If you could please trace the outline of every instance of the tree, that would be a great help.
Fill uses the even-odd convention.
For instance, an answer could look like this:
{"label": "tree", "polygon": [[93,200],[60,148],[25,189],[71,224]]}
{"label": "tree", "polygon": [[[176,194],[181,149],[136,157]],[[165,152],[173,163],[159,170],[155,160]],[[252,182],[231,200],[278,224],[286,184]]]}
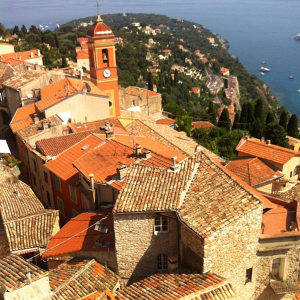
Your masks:
{"label": "tree", "polygon": [[242,107],[241,113],[240,116],[240,129],[245,130],[247,129],[247,119],[248,111],[247,113],[248,108],[247,103],[244,103]]}
{"label": "tree", "polygon": [[13,30],[13,34],[15,34],[19,36],[20,35],[20,31],[18,26],[15,26]]}
{"label": "tree", "polygon": [[234,124],[233,122],[232,130],[239,129],[240,129],[240,114],[238,111],[235,115]]}
{"label": "tree", "polygon": [[283,127],[286,131],[287,128],[288,118],[288,113],[285,108],[281,113],[280,118],[279,125]]}
{"label": "tree", "polygon": [[260,118],[256,118],[251,127],[250,134],[254,137],[259,138],[259,139],[264,136],[264,130],[265,132],[264,127],[262,121],[261,122]]}
{"label": "tree", "polygon": [[255,118],[259,118],[262,123],[264,123],[265,118],[264,111],[263,103],[262,99],[259,98],[256,102],[254,110],[254,114]]}
{"label": "tree", "polygon": [[153,77],[151,72],[148,72],[148,90],[153,91]]}
{"label": "tree", "polygon": [[175,69],[174,76],[174,86],[177,86],[179,79],[178,75],[178,71],[179,70]]}
{"label": "tree", "polygon": [[298,123],[298,119],[296,115],[294,113],[289,120],[287,127],[287,134],[290,136],[295,137],[293,138],[298,138],[299,136]]}
{"label": "tree", "polygon": [[4,25],[0,22],[0,36],[4,36],[5,34],[5,29]]}
{"label": "tree", "polygon": [[250,130],[253,123],[255,119],[254,114],[254,108],[253,103],[249,101],[247,104],[247,121],[248,125],[247,129]]}
{"label": "tree", "polygon": [[218,123],[218,127],[223,128],[224,128],[228,131],[230,130],[231,126],[231,122],[229,116],[228,109],[226,108],[224,108],[219,119]]}
{"label": "tree", "polygon": [[56,32],[54,36],[56,47],[57,48],[61,47],[60,46],[60,45],[57,34]]}
{"label": "tree", "polygon": [[289,148],[289,145],[288,140],[286,137],[286,132],[284,128],[282,126],[275,122],[271,122],[273,123],[269,123],[266,128],[266,138],[267,140],[271,140],[271,143],[282,147]]}
{"label": "tree", "polygon": [[274,114],[270,111],[269,111],[266,118],[266,125],[268,125],[270,123],[274,122]]}
{"label": "tree", "polygon": [[62,68],[64,68],[68,67],[68,64],[65,56],[62,56]]}
{"label": "tree", "polygon": [[211,121],[212,124],[217,125],[216,118],[217,120],[217,114],[214,103],[212,102],[214,101],[210,101],[209,103],[207,112]]}
{"label": "tree", "polygon": [[192,117],[187,115],[184,115],[176,119],[177,129],[178,131],[182,131],[186,132],[187,136],[190,136],[192,127],[192,121],[193,121]]}
{"label": "tree", "polygon": [[22,24],[21,31],[22,31],[22,35],[28,34],[27,33],[27,29],[24,24],[23,26]]}

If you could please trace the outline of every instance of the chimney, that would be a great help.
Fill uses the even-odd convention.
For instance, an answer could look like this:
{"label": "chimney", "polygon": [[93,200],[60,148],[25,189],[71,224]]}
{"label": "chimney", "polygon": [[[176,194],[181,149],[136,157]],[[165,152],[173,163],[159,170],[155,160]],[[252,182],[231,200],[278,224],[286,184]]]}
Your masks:
{"label": "chimney", "polygon": [[111,130],[107,130],[109,131],[105,131],[106,136],[106,140],[108,141],[112,139],[114,136],[114,132]]}
{"label": "chimney", "polygon": [[49,128],[49,124],[47,120],[43,120],[42,125],[43,129],[45,129]]}
{"label": "chimney", "polygon": [[89,190],[91,194],[92,198],[91,209],[94,210],[95,210],[96,206],[96,192],[94,186],[94,174],[89,174],[90,180],[90,188]]}
{"label": "chimney", "polygon": [[33,58],[33,52],[31,50],[30,55],[30,57]]}
{"label": "chimney", "polygon": [[141,154],[141,145],[137,145],[136,148],[136,156],[142,155]]}
{"label": "chimney", "polygon": [[145,158],[147,159],[151,158],[151,152],[149,149],[145,154]]}
{"label": "chimney", "polygon": [[177,157],[175,156],[172,158],[173,164],[170,168],[173,172],[175,172],[179,170],[179,166],[180,165],[176,164]]}
{"label": "chimney", "polygon": [[172,256],[168,256],[168,270],[171,271],[177,269],[178,269],[178,256],[176,255],[170,255]]}
{"label": "chimney", "polygon": [[261,137],[261,142],[265,142],[265,138],[263,137]]}
{"label": "chimney", "polygon": [[198,144],[195,148],[195,152],[199,152],[201,150],[201,146],[199,145]]}
{"label": "chimney", "polygon": [[271,140],[266,140],[267,145],[270,145],[271,144]]}
{"label": "chimney", "polygon": [[34,124],[38,124],[39,120],[39,117],[38,119],[37,114],[34,114]]}
{"label": "chimney", "polygon": [[31,275],[29,269],[26,267],[24,271],[26,278],[26,280],[31,280]]}
{"label": "chimney", "polygon": [[40,57],[40,51],[41,50],[37,49],[37,56]]}
{"label": "chimney", "polygon": [[21,60],[21,56],[19,54],[19,60]]}
{"label": "chimney", "polygon": [[122,167],[117,169],[117,175],[119,180],[123,179],[126,175],[128,170],[126,165],[122,165]]}

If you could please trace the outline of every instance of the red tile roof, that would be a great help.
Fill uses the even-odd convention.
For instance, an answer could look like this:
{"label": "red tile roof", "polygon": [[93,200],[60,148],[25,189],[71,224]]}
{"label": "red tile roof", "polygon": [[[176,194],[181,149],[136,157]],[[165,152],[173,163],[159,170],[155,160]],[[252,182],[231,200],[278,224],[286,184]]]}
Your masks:
{"label": "red tile roof", "polygon": [[200,299],[219,300],[235,298],[235,292],[229,282],[224,278],[213,273],[201,274],[187,272],[189,273],[177,274],[170,273],[164,274],[159,273],[135,283],[118,291],[117,292],[117,300],[138,300],[142,299],[161,300],[177,300],[181,299],[200,300]]}
{"label": "red tile roof", "polygon": [[77,53],[77,60],[80,59],[89,59],[89,55],[88,50],[82,50],[78,52]]}
{"label": "red tile roof", "polygon": [[[92,213],[88,212],[80,214],[74,218],[71,219],[56,235],[52,237],[43,255],[43,258],[48,258],[81,251],[102,252],[114,251],[115,247],[113,222],[113,218],[111,213],[112,209],[107,209]],[[108,233],[103,233],[96,231],[94,226],[88,229],[86,229],[95,223],[108,215],[108,217],[100,223],[108,225]],[[95,247],[96,240],[100,238],[109,243],[108,247],[98,248],[100,247]]]}
{"label": "red tile roof", "polygon": [[[22,61],[36,58],[43,57],[43,55],[42,54],[38,55],[38,50],[36,49],[32,49],[34,50],[30,50],[21,52],[2,54],[0,56],[0,61],[6,62],[11,59],[21,60]],[[32,53],[32,57],[31,55]]]}
{"label": "red tile roof", "polygon": [[[33,282],[43,277],[48,276],[48,272],[43,270],[39,268],[35,265],[27,261],[21,256],[17,255],[10,254],[10,255],[0,260],[0,285],[6,287],[10,293],[32,283]],[[26,276],[25,273],[26,269],[30,272],[31,280],[26,280]]]}
{"label": "red tile roof", "polygon": [[58,221],[58,211],[50,210],[46,210],[37,198],[30,187],[21,181],[16,182],[18,183],[6,183],[0,184],[0,219],[4,226],[10,251],[16,251],[38,247],[42,247],[47,245],[53,233],[54,227]]}
{"label": "red tile roof", "polygon": [[115,289],[119,281],[118,276],[107,268],[102,266],[93,259],[89,261],[87,260],[74,259],[70,261],[65,262],[49,272],[49,281],[52,292],[51,299],[56,300],[66,299],[73,300],[83,299],[95,292],[103,292],[107,289],[111,291]]}
{"label": "red tile roof", "polygon": [[254,156],[276,163],[283,165],[295,156],[299,156],[300,152],[296,152],[292,150],[281,147],[276,145],[268,144],[259,140],[253,139],[242,138],[236,148],[237,152],[246,154],[249,156]]}
{"label": "red tile roof", "polygon": [[72,163],[77,159],[88,152],[92,150],[97,146],[104,142],[100,140],[100,139],[92,135],[90,135],[59,155],[55,160],[48,161],[45,165],[49,170],[55,174],[60,178],[65,181],[69,184],[74,186],[79,179],[78,172],[73,166]]}
{"label": "red tile roof", "polygon": [[169,125],[167,126],[174,125],[176,122],[176,120],[169,118],[165,118],[167,117],[160,119],[156,121],[156,124],[163,125]]}
{"label": "red tile roof", "polygon": [[214,127],[214,126],[211,122],[207,121],[198,121],[196,122],[192,122],[192,124],[193,128],[200,129],[198,128],[203,128],[208,129],[212,127]]}
{"label": "red tile roof", "polygon": [[58,155],[74,145],[85,138],[93,133],[98,133],[102,132],[98,129],[94,129],[96,130],[90,130],[77,133],[74,133],[48,139],[44,139],[36,142],[37,149],[44,155],[47,156],[58,156]]}
{"label": "red tile roof", "polygon": [[251,186],[254,186],[267,181],[273,181],[285,175],[279,171],[274,167],[265,162],[261,159],[256,157],[255,158],[251,157],[252,158],[237,158],[233,160],[226,166],[229,170],[235,174],[248,184]]}
{"label": "red tile roof", "polygon": [[186,194],[184,202],[179,212],[179,216],[183,223],[184,223],[203,238],[215,231],[223,227],[237,219],[241,215],[246,214],[252,210],[262,208],[263,201],[265,198],[224,167],[219,164],[214,162],[203,154],[198,159],[199,167]]}
{"label": "red tile roof", "polygon": [[[98,18],[96,22],[88,29],[87,36],[94,37],[113,37],[113,33],[111,29],[104,23],[103,22],[100,16],[101,15],[98,15]],[[100,17],[100,20],[99,18]]]}

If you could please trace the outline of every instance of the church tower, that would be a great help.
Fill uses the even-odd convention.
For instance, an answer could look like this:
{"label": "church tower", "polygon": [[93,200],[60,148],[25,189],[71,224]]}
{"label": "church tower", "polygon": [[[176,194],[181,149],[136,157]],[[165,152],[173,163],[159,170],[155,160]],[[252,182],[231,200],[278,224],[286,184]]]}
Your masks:
{"label": "church tower", "polygon": [[99,13],[96,21],[89,29],[87,34],[90,71],[91,81],[107,94],[109,97],[110,117],[116,117],[120,115],[118,80],[117,71],[115,51],[115,44],[113,40],[114,36],[112,31],[103,21]]}

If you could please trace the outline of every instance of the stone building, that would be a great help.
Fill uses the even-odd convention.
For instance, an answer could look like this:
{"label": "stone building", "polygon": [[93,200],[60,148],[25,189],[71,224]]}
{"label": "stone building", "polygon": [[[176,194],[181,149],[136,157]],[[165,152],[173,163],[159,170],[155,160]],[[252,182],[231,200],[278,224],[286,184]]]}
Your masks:
{"label": "stone building", "polygon": [[265,199],[249,186],[245,185],[236,177],[214,162],[201,152],[197,153],[178,164],[174,164],[170,170],[139,166],[132,166],[127,178],[114,207],[114,225],[116,240],[116,252],[119,273],[124,282],[132,282],[144,277],[152,275],[158,271],[166,271],[170,262],[176,260],[179,266],[184,266],[200,273],[210,271],[229,279],[233,287],[241,299],[249,299],[248,295],[255,292],[255,285],[251,277],[246,286],[247,277],[257,260],[256,255],[261,228],[262,206]]}
{"label": "stone building", "polygon": [[154,118],[158,118],[161,117],[162,109],[162,103],[161,94],[147,90],[147,89],[136,87],[126,87],[128,88],[119,87],[119,93],[120,109],[125,110],[129,109],[133,107],[138,108],[139,106],[139,110],[145,114]]}

